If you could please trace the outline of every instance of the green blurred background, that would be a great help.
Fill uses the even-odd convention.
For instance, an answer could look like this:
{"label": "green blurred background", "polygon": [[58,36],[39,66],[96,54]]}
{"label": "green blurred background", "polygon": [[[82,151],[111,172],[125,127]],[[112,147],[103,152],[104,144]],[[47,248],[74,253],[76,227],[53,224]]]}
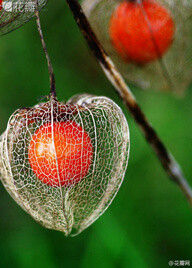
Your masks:
{"label": "green blurred background", "polygon": [[[1,184],[0,191],[0,267],[39,268],[76,267],[91,268],[124,267],[168,267],[168,260],[192,260],[192,210],[176,185],[168,179],[160,164],[141,134],[132,118],[121,102],[88,49],[64,1],[50,1],[41,13],[42,27],[56,75],[57,88],[59,100],[66,100],[76,93],[90,93],[98,95],[106,95],[118,103],[124,111],[130,126],[131,140],[131,150],[129,164],[123,184],[118,194],[109,209],[90,227],[78,236],[73,238],[66,238],[62,233],[46,229],[40,226],[15,203]],[[49,81],[45,57],[42,50],[34,19],[21,28],[0,38],[0,131],[4,132],[9,116],[18,108],[36,105],[38,97],[49,93]],[[188,90],[183,98],[177,97],[170,93],[148,92],[132,89],[146,114],[164,141],[183,168],[187,177],[192,186],[192,164],[191,160],[192,150],[192,115],[191,111],[192,97],[192,90]]]}

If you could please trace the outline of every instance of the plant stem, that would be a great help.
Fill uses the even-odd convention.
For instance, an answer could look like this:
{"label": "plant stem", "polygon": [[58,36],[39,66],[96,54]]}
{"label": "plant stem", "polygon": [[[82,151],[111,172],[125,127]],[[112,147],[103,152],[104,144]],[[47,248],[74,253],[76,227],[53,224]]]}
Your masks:
{"label": "plant stem", "polygon": [[75,20],[88,44],[93,53],[99,62],[101,66],[107,77],[113,85],[133,117],[140,128],[145,138],[152,148],[156,154],[168,176],[176,183],[182,191],[189,202],[192,206],[192,191],[181,170],[178,164],[174,159],[158,136],[156,132],[147,119],[142,111],[135,98],[133,94],[129,88],[116,68],[112,61],[103,48],[97,37],[91,27],[89,22],[84,13],[78,1],[76,0],[66,0]]}
{"label": "plant stem", "polygon": [[50,86],[50,96],[51,98],[56,100],[57,98],[55,83],[55,77],[52,65],[47,49],[44,39],[41,27],[39,12],[38,7],[38,0],[36,0],[35,3],[35,10],[36,20],[37,26],[41,41],[42,45],[47,61],[48,68],[49,72]]}

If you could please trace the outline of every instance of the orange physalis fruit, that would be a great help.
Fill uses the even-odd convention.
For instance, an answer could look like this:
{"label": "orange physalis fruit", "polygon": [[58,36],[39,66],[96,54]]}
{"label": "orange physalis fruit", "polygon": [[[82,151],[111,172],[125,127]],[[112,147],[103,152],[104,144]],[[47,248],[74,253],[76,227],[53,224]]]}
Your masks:
{"label": "orange physalis fruit", "polygon": [[83,129],[83,128],[72,121],[67,121],[65,122],[60,122],[48,123],[43,125],[34,133],[30,142],[28,153],[29,159],[30,164],[33,171],[36,175],[42,182],[51,186],[69,186],[77,183],[83,179],[87,174],[89,170],[92,160],[93,154],[93,149],[90,137]]}
{"label": "orange physalis fruit", "polygon": [[109,27],[109,33],[111,41],[116,51],[117,51],[121,58],[128,62],[131,62],[142,65],[155,60],[163,56],[173,42],[174,34],[175,29],[173,20],[168,10],[163,6],[159,3],[153,0],[144,0],[139,3],[136,1],[125,1],[119,4],[113,13],[110,20]]}

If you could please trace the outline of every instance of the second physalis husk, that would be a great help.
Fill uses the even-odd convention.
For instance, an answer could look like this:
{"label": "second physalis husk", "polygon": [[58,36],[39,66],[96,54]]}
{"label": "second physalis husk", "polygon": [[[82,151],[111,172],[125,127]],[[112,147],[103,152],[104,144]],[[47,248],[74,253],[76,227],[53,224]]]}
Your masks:
{"label": "second physalis husk", "polygon": [[147,89],[167,91],[173,91],[179,94],[186,90],[192,80],[192,1],[190,0],[110,0],[84,0],[83,5],[84,10],[97,36],[107,52],[125,78],[132,84],[143,89]]}

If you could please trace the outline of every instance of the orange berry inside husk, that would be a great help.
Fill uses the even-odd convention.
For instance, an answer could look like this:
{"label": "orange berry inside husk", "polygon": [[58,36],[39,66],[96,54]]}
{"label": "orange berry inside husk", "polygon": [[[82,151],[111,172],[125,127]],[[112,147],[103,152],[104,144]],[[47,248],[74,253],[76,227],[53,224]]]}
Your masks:
{"label": "orange berry inside husk", "polygon": [[88,133],[83,130],[83,128],[72,121],[68,121],[64,122],[54,122],[53,124],[49,123],[43,125],[34,133],[30,142],[29,148],[28,152],[29,162],[33,171],[40,180],[44,183],[54,187],[61,186],[68,186],[76,184],[82,180],[87,174],[90,168],[93,156],[93,147]]}
{"label": "orange berry inside husk", "polygon": [[171,45],[173,41],[175,30],[174,22],[169,11],[159,3],[153,0],[144,0],[139,3],[136,1],[125,1],[119,4],[113,13],[110,20],[109,27],[109,33],[111,41],[115,49],[121,58],[125,61],[143,65],[149,62],[156,60],[164,55],[168,49]]}

